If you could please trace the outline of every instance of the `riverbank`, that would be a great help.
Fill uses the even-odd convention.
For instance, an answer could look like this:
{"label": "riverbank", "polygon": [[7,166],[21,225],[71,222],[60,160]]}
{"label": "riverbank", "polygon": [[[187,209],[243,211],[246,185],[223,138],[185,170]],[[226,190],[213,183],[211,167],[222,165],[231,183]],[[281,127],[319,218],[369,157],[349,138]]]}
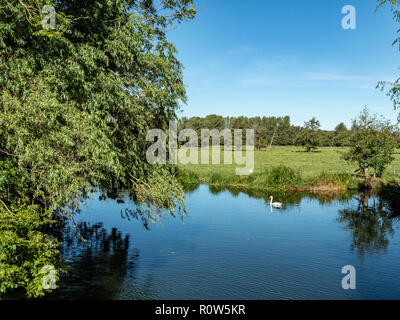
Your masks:
{"label": "riverbank", "polygon": [[198,176],[194,171],[187,171],[184,169],[180,171],[181,180],[185,186],[195,185],[199,183],[217,187],[228,187],[259,190],[286,191],[325,192],[352,190],[358,189],[362,180],[345,173],[339,174],[323,173],[313,178],[306,178],[294,170],[282,165],[261,173],[257,173],[247,176],[243,176],[229,175],[217,172],[214,173],[209,176]]}
{"label": "riverbank", "polygon": [[[364,180],[355,174],[356,167],[344,161],[341,156],[347,149],[331,147],[321,148],[314,152],[308,153],[302,152],[303,149],[296,147],[285,147],[275,146],[270,152],[265,150],[255,152],[255,164],[254,173],[248,176],[236,176],[235,171],[236,165],[191,165],[179,166],[181,181],[188,186],[200,183],[220,187],[230,187],[259,190],[319,192],[331,192],[360,189],[364,184]],[[396,153],[394,162],[387,169],[382,179],[374,181],[377,187],[400,180],[400,154]]]}

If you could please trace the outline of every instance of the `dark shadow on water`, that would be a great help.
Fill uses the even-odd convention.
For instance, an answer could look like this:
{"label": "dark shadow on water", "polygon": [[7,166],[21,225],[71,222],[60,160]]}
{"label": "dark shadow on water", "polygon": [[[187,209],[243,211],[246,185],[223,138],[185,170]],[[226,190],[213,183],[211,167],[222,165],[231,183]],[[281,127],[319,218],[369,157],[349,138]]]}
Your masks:
{"label": "dark shadow on water", "polygon": [[400,215],[400,185],[396,183],[395,183],[384,186],[379,192],[379,196],[382,201],[383,202],[386,209],[389,213],[391,218],[399,217]]}
{"label": "dark shadow on water", "polygon": [[92,225],[86,222],[82,222],[76,225],[76,229],[71,225],[66,226],[63,232],[62,239],[63,244],[61,248],[62,255],[67,262],[67,273],[62,276],[59,283],[60,287],[45,298],[49,299],[112,299],[114,295],[118,292],[127,274],[133,274],[139,253],[138,250],[129,247],[132,245],[129,235],[124,235],[114,228],[108,232],[100,222]]}
{"label": "dark shadow on water", "polygon": [[386,252],[391,238],[394,236],[394,229],[393,225],[395,221],[399,217],[398,212],[398,207],[394,206],[399,203],[394,196],[399,196],[398,192],[389,194],[387,190],[381,190],[378,194],[371,192],[365,192],[356,197],[358,201],[358,205],[350,208],[339,210],[339,216],[336,221],[345,224],[345,229],[349,231],[351,235],[351,249],[356,251],[360,255],[379,253]]}

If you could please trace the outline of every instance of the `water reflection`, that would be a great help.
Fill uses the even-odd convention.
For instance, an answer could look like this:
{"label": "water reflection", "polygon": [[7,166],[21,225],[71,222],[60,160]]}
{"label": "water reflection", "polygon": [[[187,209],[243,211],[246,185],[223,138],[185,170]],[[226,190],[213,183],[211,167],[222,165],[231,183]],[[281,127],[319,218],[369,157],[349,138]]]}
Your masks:
{"label": "water reflection", "polygon": [[295,206],[299,205],[304,198],[308,198],[318,200],[319,205],[330,205],[336,202],[348,202],[359,192],[355,191],[325,192],[323,193],[301,192],[282,192],[263,190],[258,190],[232,187],[228,187],[210,186],[209,189],[211,193],[217,195],[223,192],[227,191],[234,197],[238,197],[242,193],[247,195],[252,198],[264,200],[266,204],[269,204],[269,197],[272,195],[278,202],[282,202],[286,207]]}
{"label": "water reflection", "polygon": [[368,253],[373,253],[386,252],[390,240],[394,235],[392,212],[386,209],[385,202],[376,197],[376,195],[365,193],[358,196],[358,205],[350,208],[339,210],[339,216],[337,221],[345,224],[345,228],[351,232],[351,249],[356,251],[361,255]]}
{"label": "water reflection", "polygon": [[67,262],[67,269],[68,273],[62,276],[60,289],[47,297],[50,299],[64,298],[83,299],[112,299],[119,289],[127,274],[132,273],[135,267],[137,258],[139,254],[138,250],[130,249],[131,244],[129,235],[124,235],[115,228],[108,231],[104,228],[102,223],[92,224],[85,222],[80,222],[76,226],[68,225],[64,230],[62,238],[63,244],[61,250],[64,258]]}
{"label": "water reflection", "polygon": [[[83,214],[83,220],[104,221],[105,225],[98,223],[79,222],[76,230],[68,225],[62,235],[64,258],[70,261],[68,273],[63,278],[61,288],[50,295],[49,299],[200,299],[233,298],[238,299],[321,298],[321,291],[326,298],[400,297],[400,283],[396,279],[400,250],[393,246],[399,239],[399,235],[395,235],[395,225],[398,215],[398,190],[393,187],[383,190],[377,194],[352,192],[316,194],[308,193],[281,193],[231,188],[202,187],[189,196],[187,202],[188,212],[184,226],[174,219],[164,219],[165,227],[155,226],[151,233],[147,232],[152,224],[148,214],[139,210],[128,199],[123,206],[102,207],[98,201],[91,203],[92,210]],[[357,292],[366,296],[348,296],[337,286],[331,285],[341,277],[339,266],[349,263],[356,266],[361,258],[363,262],[365,283],[360,282]],[[285,205],[280,214],[266,214],[265,206],[269,209],[269,199],[271,195]],[[368,283],[373,280],[375,269],[385,270],[384,285],[376,294],[376,285]],[[133,246],[132,236],[141,252]],[[135,219],[141,223],[122,221]],[[87,242],[77,237],[78,232]],[[262,200],[253,202],[250,198]],[[315,273],[318,279],[315,283]]]}
{"label": "water reflection", "polygon": [[[348,204],[348,208],[339,210],[338,222],[345,224],[345,229],[351,233],[351,250],[355,250],[361,255],[368,253],[377,253],[386,251],[390,240],[394,235],[393,221],[398,218],[400,214],[400,185],[389,185],[384,187],[378,192],[365,191],[363,194],[356,191],[348,191],[328,193],[270,192],[263,190],[257,190],[238,188],[214,187],[210,187],[210,192],[217,195],[223,192],[227,191],[234,197],[238,197],[240,193],[246,194],[253,198],[262,199],[268,206],[270,194],[284,204],[284,209],[300,205],[302,200],[306,198],[317,200],[320,206],[330,206],[336,203]],[[280,211],[281,209],[269,208],[270,212]]]}
{"label": "water reflection", "polygon": [[163,212],[155,209],[148,206],[143,207],[135,205],[133,209],[128,207],[120,211],[122,220],[123,218],[129,221],[133,219],[139,221],[142,225],[147,231],[152,231],[150,226],[156,224],[162,220],[160,219],[168,213],[171,217],[176,218],[178,215],[183,223],[186,212],[177,210],[176,212],[168,211]]}
{"label": "water reflection", "polygon": [[398,184],[392,184],[384,186],[381,190],[380,189],[379,196],[380,198],[383,202],[387,211],[388,211],[389,216],[395,218],[400,216],[400,185]]}

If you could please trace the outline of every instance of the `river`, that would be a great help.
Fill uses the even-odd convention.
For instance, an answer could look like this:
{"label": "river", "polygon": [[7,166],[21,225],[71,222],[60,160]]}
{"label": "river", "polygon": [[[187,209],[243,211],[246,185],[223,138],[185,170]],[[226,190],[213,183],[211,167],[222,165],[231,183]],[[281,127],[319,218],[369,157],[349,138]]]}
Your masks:
{"label": "river", "polygon": [[[271,209],[264,199],[268,199],[269,193],[248,194],[237,191],[218,190],[203,185],[188,194],[186,202],[187,215],[174,217],[170,215],[163,216],[160,224],[148,222],[145,218],[125,210],[135,208],[135,204],[126,200],[124,204],[111,201],[88,200],[75,219],[77,229],[88,242],[80,241],[72,227],[64,232],[63,256],[68,260],[69,271],[59,283],[60,287],[46,298],[53,299],[290,299],[400,299],[400,236],[398,219],[387,212],[385,204],[377,197],[360,194],[345,194],[337,197],[301,194],[275,195],[274,200],[284,203],[283,209]],[[342,289],[342,266],[351,265],[356,268],[356,290],[346,290]]]}

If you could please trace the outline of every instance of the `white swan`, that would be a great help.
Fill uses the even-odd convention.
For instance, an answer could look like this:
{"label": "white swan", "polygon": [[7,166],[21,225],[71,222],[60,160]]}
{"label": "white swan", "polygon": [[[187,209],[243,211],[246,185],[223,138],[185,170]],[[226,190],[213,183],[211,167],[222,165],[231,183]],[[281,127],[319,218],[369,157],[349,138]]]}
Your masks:
{"label": "white swan", "polygon": [[282,208],[282,203],[277,202],[273,202],[273,196],[270,196],[270,204],[271,208],[274,207],[278,208]]}

